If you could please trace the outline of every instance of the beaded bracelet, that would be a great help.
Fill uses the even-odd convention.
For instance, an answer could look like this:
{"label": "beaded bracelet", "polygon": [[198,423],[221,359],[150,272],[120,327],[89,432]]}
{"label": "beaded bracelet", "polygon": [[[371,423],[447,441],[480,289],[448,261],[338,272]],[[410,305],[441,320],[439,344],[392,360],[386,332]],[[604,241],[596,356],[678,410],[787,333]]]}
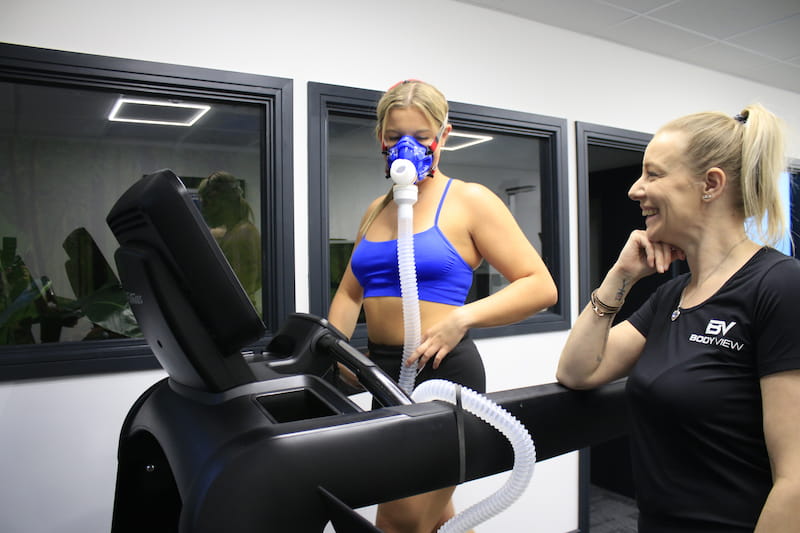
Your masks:
{"label": "beaded bracelet", "polygon": [[598,317],[603,317],[609,315],[613,315],[617,313],[622,306],[610,306],[602,302],[597,296],[597,288],[591,294],[590,301],[591,299],[591,305],[594,312]]}

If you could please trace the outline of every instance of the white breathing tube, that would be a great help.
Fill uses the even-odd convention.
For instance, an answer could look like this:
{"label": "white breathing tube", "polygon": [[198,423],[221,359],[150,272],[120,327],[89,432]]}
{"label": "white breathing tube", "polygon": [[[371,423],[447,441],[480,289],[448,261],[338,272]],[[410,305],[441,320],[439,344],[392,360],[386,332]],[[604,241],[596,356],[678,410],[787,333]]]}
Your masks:
{"label": "white breathing tube", "polygon": [[520,497],[527,487],[532,476],[536,459],[534,444],[526,428],[505,409],[474,391],[445,380],[431,380],[424,382],[414,391],[414,386],[417,370],[404,364],[421,342],[421,325],[413,240],[413,205],[417,200],[416,169],[410,161],[398,158],[390,166],[390,176],[394,182],[393,195],[398,207],[398,264],[400,279],[404,328],[404,341],[399,386],[417,402],[443,400],[455,404],[457,388],[461,389],[461,401],[463,409],[477,416],[500,431],[510,440],[514,453],[514,463],[510,477],[498,491],[448,520],[438,531],[442,533],[457,533],[464,532],[500,513]]}
{"label": "white breathing tube", "polygon": [[404,328],[404,341],[401,367],[398,385],[410,396],[413,390],[416,376],[416,368],[407,366],[406,362],[421,342],[421,325],[414,250],[413,227],[413,205],[417,200],[418,190],[415,184],[417,176],[416,168],[410,161],[403,159],[396,159],[390,167],[390,175],[395,184],[393,188],[393,195],[398,208],[398,263],[401,291]]}
{"label": "white breathing tube", "polygon": [[504,485],[493,494],[461,512],[443,524],[437,533],[463,533],[498,514],[507,508],[519,498],[527,487],[533,474],[536,458],[534,443],[525,427],[505,409],[475,391],[444,380],[433,379],[423,382],[418,386],[411,397],[416,403],[439,399],[456,404],[456,388],[461,387],[461,401],[463,409],[477,416],[498,430],[510,441],[514,454],[514,462],[511,474]]}

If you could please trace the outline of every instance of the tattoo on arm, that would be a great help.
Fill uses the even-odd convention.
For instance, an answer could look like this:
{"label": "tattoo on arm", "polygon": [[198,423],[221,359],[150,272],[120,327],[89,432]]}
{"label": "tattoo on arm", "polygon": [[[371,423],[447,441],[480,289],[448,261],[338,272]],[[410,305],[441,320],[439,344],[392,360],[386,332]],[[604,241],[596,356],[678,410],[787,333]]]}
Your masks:
{"label": "tattoo on arm", "polygon": [[621,287],[617,290],[617,292],[615,296],[615,301],[620,302],[624,301],[624,299],[629,282],[629,280],[625,279],[623,279]]}

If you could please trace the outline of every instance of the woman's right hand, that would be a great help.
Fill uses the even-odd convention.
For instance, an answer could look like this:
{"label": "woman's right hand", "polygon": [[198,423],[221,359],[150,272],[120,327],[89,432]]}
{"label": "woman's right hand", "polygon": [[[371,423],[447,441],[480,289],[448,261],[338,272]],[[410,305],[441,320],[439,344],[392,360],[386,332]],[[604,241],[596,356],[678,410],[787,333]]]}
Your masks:
{"label": "woman's right hand", "polygon": [[667,243],[651,241],[644,230],[634,230],[630,235],[619,256],[613,268],[621,272],[624,278],[634,281],[655,273],[664,273],[669,269],[672,262],[678,259],[686,259],[683,251]]}
{"label": "woman's right hand", "polygon": [[357,376],[348,368],[344,364],[337,362],[338,367],[338,371],[340,379],[351,388],[359,390],[365,390],[363,386]]}

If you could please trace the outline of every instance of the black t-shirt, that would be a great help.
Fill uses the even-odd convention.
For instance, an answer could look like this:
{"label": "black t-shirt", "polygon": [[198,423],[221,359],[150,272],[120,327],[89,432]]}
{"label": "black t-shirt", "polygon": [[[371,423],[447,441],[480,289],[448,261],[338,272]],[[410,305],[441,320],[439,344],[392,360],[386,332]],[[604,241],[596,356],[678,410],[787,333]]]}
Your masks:
{"label": "black t-shirt", "polygon": [[631,443],[632,463],[640,514],[640,533],[668,532],[753,531],[772,483],[769,459],[765,443],[759,378],[772,373],[800,368],[800,266],[800,262],[770,248],[762,248],[707,301],[693,308],[683,309],[675,321],[670,319],[690,274],[685,274],[661,286],[628,321],[647,338],[644,350],[631,372],[626,387],[631,413]]}

